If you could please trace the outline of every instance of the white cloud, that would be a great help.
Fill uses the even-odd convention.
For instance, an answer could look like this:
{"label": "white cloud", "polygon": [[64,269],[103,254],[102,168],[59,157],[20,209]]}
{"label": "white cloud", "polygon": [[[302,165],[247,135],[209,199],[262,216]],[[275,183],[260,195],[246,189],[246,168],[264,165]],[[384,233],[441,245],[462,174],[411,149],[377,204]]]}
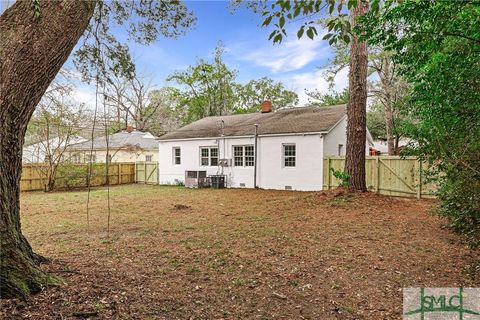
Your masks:
{"label": "white cloud", "polygon": [[326,93],[332,90],[336,91],[340,91],[347,87],[348,87],[348,68],[346,68],[338,73],[335,79],[335,83],[332,89],[329,88],[329,85],[324,76],[325,69],[318,69],[312,72],[306,72],[293,74],[280,77],[275,79],[283,82],[287,88],[297,93],[299,97],[299,105],[302,106],[308,103],[308,97],[305,92],[305,90],[312,91],[316,89],[323,93]]}
{"label": "white cloud", "polygon": [[288,38],[279,45],[274,45],[270,42],[265,41],[264,39],[260,42],[247,41],[233,45],[227,47],[228,53],[237,59],[250,62],[259,67],[264,67],[268,69],[273,73],[289,72],[298,70],[306,66],[310,63],[320,59],[325,59],[331,55],[331,50],[326,42],[322,40],[323,34],[320,34],[312,40],[305,37],[298,39],[292,37]]}
{"label": "white cloud", "polygon": [[94,109],[95,103],[95,89],[85,85],[83,86],[76,86],[74,87],[72,92],[72,96],[74,100],[80,103],[84,103],[88,108]]}

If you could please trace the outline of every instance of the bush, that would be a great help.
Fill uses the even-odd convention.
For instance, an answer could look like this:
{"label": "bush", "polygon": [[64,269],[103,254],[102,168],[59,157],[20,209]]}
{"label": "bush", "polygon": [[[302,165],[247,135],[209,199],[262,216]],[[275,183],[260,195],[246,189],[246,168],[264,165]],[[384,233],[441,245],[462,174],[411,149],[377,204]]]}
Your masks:
{"label": "bush", "polygon": [[331,170],[333,175],[336,179],[340,180],[340,182],[339,186],[342,187],[348,187],[350,186],[350,182],[349,181],[350,177],[347,173],[340,170],[336,170],[333,168],[329,169]]}
{"label": "bush", "polygon": [[438,192],[438,197],[442,201],[438,212],[441,216],[446,217],[449,222],[449,226],[455,231],[464,234],[467,238],[469,243],[474,247],[480,246],[480,175],[469,171],[456,168],[458,169],[452,169],[440,178],[439,185],[441,186]]}
{"label": "bush", "polygon": [[[83,188],[88,186],[88,176],[89,164],[77,164],[65,163],[58,166],[55,182],[55,189],[65,189],[67,190],[77,188]],[[105,177],[106,171],[105,164],[98,163],[92,165],[92,171],[90,183],[92,186],[96,186],[105,184]]]}

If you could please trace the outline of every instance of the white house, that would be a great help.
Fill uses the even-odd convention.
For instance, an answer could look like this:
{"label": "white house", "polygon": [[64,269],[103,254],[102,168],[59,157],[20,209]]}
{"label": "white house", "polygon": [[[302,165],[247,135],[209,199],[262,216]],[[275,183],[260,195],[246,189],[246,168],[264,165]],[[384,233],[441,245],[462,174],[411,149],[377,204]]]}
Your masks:
{"label": "white house", "polygon": [[108,141],[108,156],[110,162],[121,162],[158,161],[158,143],[155,136],[148,132],[138,131],[129,126],[127,129],[107,136],[97,137],[93,139],[93,148],[92,145],[92,140],[85,141],[81,143],[69,146],[67,150],[70,161],[76,163],[90,162],[90,154],[92,157],[92,162],[105,163],[107,158],[107,139]]}
{"label": "white house", "polygon": [[23,163],[41,163],[46,162],[48,157],[54,155],[58,152],[63,152],[64,149],[71,145],[83,142],[88,140],[84,138],[79,136],[71,136],[66,138],[54,137],[47,140],[29,144],[23,147],[22,160]]}
{"label": "white house", "polygon": [[271,112],[271,104],[262,105],[262,113],[208,117],[197,121],[159,138],[159,184],[173,184],[185,181],[185,170],[206,170],[208,175],[222,174],[226,176],[227,187],[258,187],[268,189],[321,190],[323,183],[323,157],[329,155],[344,155],[346,143],[346,106],[290,108]]}

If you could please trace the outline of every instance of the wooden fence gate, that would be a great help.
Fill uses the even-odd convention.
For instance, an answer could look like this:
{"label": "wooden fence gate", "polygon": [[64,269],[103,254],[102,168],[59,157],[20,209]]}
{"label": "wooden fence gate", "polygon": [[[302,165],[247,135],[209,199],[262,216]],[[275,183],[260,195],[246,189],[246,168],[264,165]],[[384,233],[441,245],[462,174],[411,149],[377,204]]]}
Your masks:
{"label": "wooden fence gate", "polygon": [[158,162],[136,162],[135,169],[135,179],[136,183],[154,184],[158,184]]}
{"label": "wooden fence gate", "polygon": [[[386,195],[408,197],[415,197],[419,198],[426,197],[433,197],[436,190],[436,186],[425,181],[422,171],[427,166],[415,157],[385,156],[366,156],[366,180],[367,188],[371,191]],[[323,178],[324,178],[323,189],[326,190],[339,186],[340,181],[333,176],[332,169],[338,171],[344,171],[345,157],[336,156],[324,157],[324,167]]]}

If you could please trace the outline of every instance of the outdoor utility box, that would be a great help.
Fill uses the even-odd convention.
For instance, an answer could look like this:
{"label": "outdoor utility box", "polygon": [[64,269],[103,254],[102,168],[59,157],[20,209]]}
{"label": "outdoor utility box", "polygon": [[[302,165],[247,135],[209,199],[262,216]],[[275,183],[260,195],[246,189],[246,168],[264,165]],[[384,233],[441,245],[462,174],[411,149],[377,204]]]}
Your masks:
{"label": "outdoor utility box", "polygon": [[192,188],[201,188],[206,187],[208,186],[207,179],[207,172],[205,171],[185,171],[185,187]]}
{"label": "outdoor utility box", "polygon": [[216,189],[225,188],[226,186],[226,176],[224,175],[212,175],[208,178],[210,178],[211,187]]}

